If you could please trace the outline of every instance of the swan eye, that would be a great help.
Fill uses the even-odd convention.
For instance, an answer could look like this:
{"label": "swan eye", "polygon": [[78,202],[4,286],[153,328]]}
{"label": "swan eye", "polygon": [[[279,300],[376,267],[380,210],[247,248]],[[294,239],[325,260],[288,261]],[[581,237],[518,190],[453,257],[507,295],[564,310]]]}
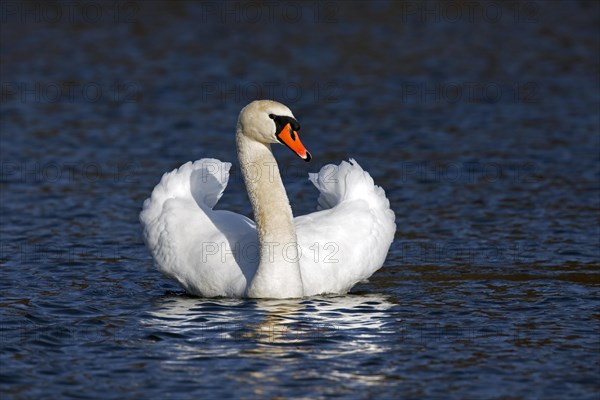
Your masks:
{"label": "swan eye", "polygon": [[291,119],[290,121],[291,127],[292,125],[293,130],[298,131],[300,130],[300,125],[295,119]]}
{"label": "swan eye", "polygon": [[[292,117],[284,116],[280,116],[272,114],[269,114],[269,117],[274,120],[276,127],[276,132],[280,133],[287,124],[289,124],[292,132],[300,130],[300,126],[298,122]],[[294,136],[294,134],[291,135]]]}

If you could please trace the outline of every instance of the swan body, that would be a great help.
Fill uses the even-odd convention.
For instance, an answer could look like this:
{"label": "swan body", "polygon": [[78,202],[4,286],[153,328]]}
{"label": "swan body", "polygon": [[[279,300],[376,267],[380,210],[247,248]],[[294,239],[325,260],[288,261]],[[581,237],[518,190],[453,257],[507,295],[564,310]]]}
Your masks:
{"label": "swan body", "polygon": [[382,266],[395,234],[395,217],[384,192],[354,160],[324,167],[317,173],[309,174],[309,178],[320,192],[316,212],[294,218],[277,165],[270,148],[270,144],[282,142],[307,162],[311,157],[298,138],[299,126],[289,108],[277,102],[262,100],[252,102],[241,111],[236,130],[236,141],[240,165],[256,221],[229,211],[213,209],[227,186],[231,164],[208,158],[188,163],[164,175],[144,204],[140,216],[146,244],[159,270],[177,281],[191,294],[207,297],[295,298],[323,294],[345,294],[358,282],[366,279]]}

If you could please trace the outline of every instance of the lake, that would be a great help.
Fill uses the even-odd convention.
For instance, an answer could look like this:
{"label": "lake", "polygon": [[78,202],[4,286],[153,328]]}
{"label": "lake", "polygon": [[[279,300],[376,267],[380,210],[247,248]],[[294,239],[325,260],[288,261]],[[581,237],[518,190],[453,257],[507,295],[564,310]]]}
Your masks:
{"label": "lake", "polygon": [[[208,398],[597,399],[600,389],[600,135],[599,2],[426,2],[400,1],[346,2],[32,2],[4,1],[0,6],[1,95],[0,122],[0,392],[5,399],[74,398]],[[217,208],[252,215],[237,162],[233,132],[240,108],[256,98],[271,98],[289,106],[302,125],[302,140],[314,158],[307,164],[282,146],[274,148],[295,216],[314,211],[318,194],[306,176],[325,165],[354,157],[386,192],[396,216],[397,234],[382,268],[346,295],[288,300],[196,299],[156,271],[143,241],[137,214],[162,175],[190,160],[211,157],[233,162],[231,180]]]}

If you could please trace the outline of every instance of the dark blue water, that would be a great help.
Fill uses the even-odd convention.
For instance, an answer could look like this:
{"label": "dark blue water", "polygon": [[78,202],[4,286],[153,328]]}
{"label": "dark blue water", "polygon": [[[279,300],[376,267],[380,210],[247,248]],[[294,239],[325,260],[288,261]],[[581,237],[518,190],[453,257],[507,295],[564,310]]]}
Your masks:
{"label": "dark blue water", "polygon": [[[597,2],[286,2],[281,3],[195,2],[102,2],[46,3],[1,2],[0,215],[0,389],[4,398],[326,398],[597,399],[600,388],[600,131],[599,6]],[[296,215],[315,210],[317,194],[305,174],[348,157],[355,157],[386,191],[397,217],[397,233],[384,267],[346,296],[284,301],[225,300],[192,298],[153,269],[137,219],[142,203],[163,174],[187,161],[207,157],[236,162],[233,134],[238,111],[254,98],[272,98],[289,105],[302,125],[303,141],[315,159],[308,165],[282,147],[275,150]],[[219,207],[250,215],[251,210],[236,166]]]}

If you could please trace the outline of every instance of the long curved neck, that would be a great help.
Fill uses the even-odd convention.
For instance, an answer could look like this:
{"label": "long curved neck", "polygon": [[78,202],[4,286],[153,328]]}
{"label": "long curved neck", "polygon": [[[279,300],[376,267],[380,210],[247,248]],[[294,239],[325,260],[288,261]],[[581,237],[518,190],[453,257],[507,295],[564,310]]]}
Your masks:
{"label": "long curved neck", "polygon": [[299,264],[299,258],[296,234],[290,204],[280,174],[278,166],[269,146],[250,139],[242,133],[242,128],[238,126],[236,140],[240,165],[243,176],[256,221],[260,255],[260,260],[258,268],[252,281],[248,286],[247,293],[249,297],[274,298],[281,298],[302,297],[303,290]]}

